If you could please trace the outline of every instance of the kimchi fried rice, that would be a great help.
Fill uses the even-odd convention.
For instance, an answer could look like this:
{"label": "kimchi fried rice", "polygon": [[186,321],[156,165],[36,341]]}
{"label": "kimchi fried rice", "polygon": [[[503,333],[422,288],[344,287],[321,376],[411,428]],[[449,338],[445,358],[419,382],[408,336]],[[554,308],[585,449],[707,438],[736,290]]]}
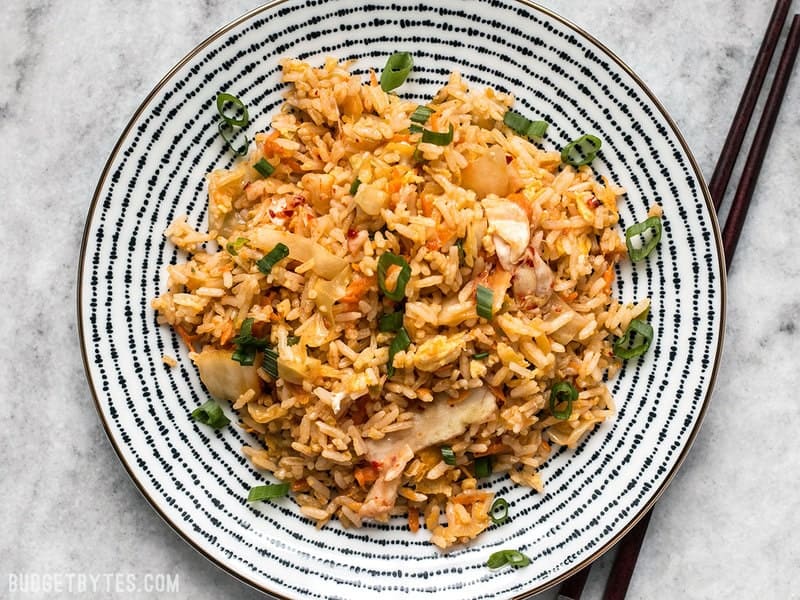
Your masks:
{"label": "kimchi fried rice", "polygon": [[208,233],[195,231],[183,216],[170,225],[165,235],[190,256],[184,263],[168,266],[168,289],[152,303],[160,323],[169,324],[182,336],[210,396],[236,410],[244,428],[261,442],[242,449],[255,466],[288,483],[302,514],[322,526],[335,516],[347,528],[404,515],[412,532],[424,526],[441,549],[470,540],[491,525],[492,491],[478,482],[489,473],[506,473],[513,482],[542,491],[539,469],[556,445],[571,447],[615,411],[605,380],[620,368],[611,345],[649,306],[649,300],[624,305],[611,296],[616,262],[626,256],[626,247],[617,230],[620,189],[586,165],[575,167],[503,124],[514,97],[490,89],[470,90],[456,71],[420,114],[417,103],[382,89],[374,72],[362,77],[350,73],[350,65],[329,57],[320,69],[292,58],[282,62],[287,97],[268,132],[257,134],[252,152],[232,168],[208,174],[209,210]]}

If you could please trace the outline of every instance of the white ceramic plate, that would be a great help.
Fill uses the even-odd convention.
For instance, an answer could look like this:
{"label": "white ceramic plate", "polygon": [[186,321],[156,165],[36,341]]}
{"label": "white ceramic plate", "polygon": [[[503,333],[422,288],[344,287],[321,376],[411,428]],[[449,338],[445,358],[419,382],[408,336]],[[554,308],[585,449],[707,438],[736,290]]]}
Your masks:
{"label": "white ceramic plate", "polygon": [[[422,2],[376,0],[359,7],[349,0],[317,1],[287,0],[256,9],[213,35],[173,68],[141,105],[114,149],[101,178],[87,218],[80,269],[79,310],[85,365],[101,418],[120,459],[144,495],[183,538],[221,567],[256,587],[288,599],[390,597],[481,599],[526,596],[550,586],[606,551],[660,495],[682,461],[702,419],[718,363],[723,329],[725,282],[719,233],[700,171],[675,126],[655,98],[624,64],[589,35],[545,9],[523,2]],[[634,267],[627,261],[617,270],[617,295],[627,301],[650,296],[656,341],[644,359],[631,361],[611,384],[619,415],[596,430],[576,451],[559,450],[542,470],[547,492],[539,495],[496,475],[490,486],[511,503],[512,521],[483,533],[474,543],[444,554],[428,543],[426,533],[410,534],[401,518],[388,525],[370,524],[359,530],[346,530],[335,522],[318,531],[290,499],[254,506],[245,501],[249,487],[262,479],[240,453],[241,445],[254,442],[236,426],[215,432],[193,422],[188,413],[208,398],[180,340],[167,328],[157,326],[149,301],[165,289],[165,265],[184,259],[161,234],[176,215],[187,212],[191,224],[203,229],[206,221],[206,172],[232,164],[232,156],[217,134],[214,98],[220,90],[234,93],[250,107],[251,133],[269,126],[269,116],[282,102],[278,60],[289,55],[320,64],[326,55],[358,59],[356,71],[380,70],[391,51],[412,51],[416,68],[399,93],[421,100],[429,97],[457,68],[472,86],[489,86],[515,94],[519,111],[551,122],[544,146],[558,148],[584,133],[599,135],[604,146],[593,167],[629,190],[621,205],[622,227],[643,220],[655,200],[664,206],[664,233],[658,251]],[[491,571],[483,565],[490,553],[516,547],[533,559],[527,569]],[[178,357],[179,365],[169,369],[160,360],[164,353]]]}

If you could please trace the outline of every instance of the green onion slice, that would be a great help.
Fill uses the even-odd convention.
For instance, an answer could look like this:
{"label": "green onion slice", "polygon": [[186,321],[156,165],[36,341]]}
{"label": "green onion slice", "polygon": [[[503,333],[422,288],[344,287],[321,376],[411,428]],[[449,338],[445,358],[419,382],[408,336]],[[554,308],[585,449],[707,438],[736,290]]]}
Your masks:
{"label": "green onion slice", "polygon": [[409,126],[409,129],[410,133],[421,133],[425,130],[424,129],[421,125],[413,123]]}
{"label": "green onion slice", "polygon": [[483,456],[475,459],[474,465],[476,478],[483,478],[487,477],[491,475],[492,465],[491,456]]}
{"label": "green onion slice", "polygon": [[227,241],[226,248],[227,252],[233,256],[237,256],[240,249],[250,241],[246,238],[242,237],[237,237],[236,241]]}
{"label": "green onion slice", "polygon": [[464,242],[464,238],[460,238],[456,240],[455,245],[457,246],[459,259],[459,267],[464,266],[465,262],[466,254],[463,246]]}
{"label": "green onion slice", "polygon": [[356,177],[351,184],[349,191],[350,196],[355,196],[359,187],[361,184],[360,178]]}
{"label": "green onion slice", "polygon": [[381,74],[380,83],[381,88],[385,93],[395,89],[404,83],[410,72],[413,66],[413,57],[407,52],[396,52],[390,56]]}
{"label": "green onion slice", "polygon": [[519,568],[524,567],[530,564],[530,559],[519,551],[515,550],[500,550],[490,555],[490,556],[486,564],[490,569],[495,569],[500,568],[506,565],[509,565],[515,568]]}
{"label": "green onion slice", "polygon": [[441,446],[440,451],[443,459],[446,464],[452,466],[456,465],[456,458],[454,452],[450,446]]}
{"label": "green onion slice", "polygon": [[[379,258],[377,266],[377,276],[379,288],[387,298],[396,301],[401,301],[405,295],[405,289],[411,274],[411,267],[405,259],[390,252],[384,252]],[[389,291],[386,285],[386,277],[388,269],[393,265],[399,266],[401,270],[397,278],[394,290]]]}
{"label": "green onion slice", "polygon": [[533,121],[509,109],[505,114],[503,120],[504,124],[520,135],[532,138],[540,138],[544,136],[549,125],[545,120]]}
{"label": "green onion slice", "polygon": [[579,167],[591,163],[595,158],[602,145],[601,140],[595,136],[590,134],[586,134],[572,141],[563,148],[561,152],[561,161],[575,167]]}
{"label": "green onion slice", "polygon": [[246,156],[249,144],[249,140],[246,135],[247,134],[241,133],[244,137],[244,143],[237,148],[234,144],[234,139],[243,131],[224,121],[220,121],[218,124],[218,131],[220,135],[232,151],[239,156]]}
{"label": "green onion slice", "polygon": [[[216,98],[216,104],[219,115],[225,122],[234,127],[244,127],[248,125],[249,121],[249,114],[246,106],[239,98],[227,93],[219,93]],[[226,104],[232,105],[235,114],[241,113],[242,117],[237,119],[235,116],[230,116],[226,111]]]}
{"label": "green onion slice", "polygon": [[489,356],[489,352],[479,352],[481,353],[477,353],[472,356],[472,359],[477,360],[481,360],[486,358]]}
{"label": "green onion slice", "polygon": [[404,327],[401,327],[390,344],[387,368],[387,374],[390,378],[394,375],[395,371],[393,364],[394,357],[398,352],[406,350],[410,345],[411,341],[409,336]]}
{"label": "green onion slice", "polygon": [[424,143],[429,143],[440,146],[446,146],[452,142],[454,133],[454,127],[450,123],[448,132],[445,133],[441,132],[436,132],[423,128],[421,142]]}
{"label": "green onion slice", "polygon": [[476,294],[477,304],[477,314],[482,317],[488,320],[492,320],[493,292],[491,289],[481,285],[478,285]]}
{"label": "green onion slice", "polygon": [[260,259],[256,264],[260,272],[266,275],[270,273],[272,268],[280,261],[289,256],[289,248],[284,244],[279,242],[274,248]]}
{"label": "green onion slice", "polygon": [[[640,223],[637,223],[626,229],[626,244],[631,261],[635,262],[644,259],[653,251],[660,241],[662,234],[662,225],[660,217],[651,217]],[[633,245],[633,239],[637,236],[642,235],[644,240],[644,234],[652,230],[652,234],[649,238],[643,242],[642,246],[636,249]]]}
{"label": "green onion slice", "polygon": [[273,174],[276,168],[263,158],[262,158],[253,165],[254,169],[261,175],[266,178]]}
{"label": "green onion slice", "polygon": [[393,312],[381,316],[378,323],[378,328],[380,332],[397,332],[403,325],[404,317],[404,313],[400,312]]}
{"label": "green onion slice", "polygon": [[[652,342],[654,336],[654,332],[652,326],[643,320],[636,319],[631,321],[628,328],[622,337],[617,340],[613,345],[614,354],[618,357],[624,359],[628,359],[637,357],[645,353],[649,348]],[[642,338],[637,342],[637,336]]]}
{"label": "green onion slice", "polygon": [[263,368],[272,378],[277,379],[279,375],[278,372],[278,366],[277,361],[279,356],[276,350],[271,347],[266,347],[264,351],[262,366]]}
{"label": "green onion slice", "polygon": [[253,365],[258,349],[269,348],[269,340],[256,338],[252,334],[253,318],[247,318],[242,323],[239,334],[232,339],[235,344],[235,349],[231,359],[238,362],[244,366],[248,366]]}
{"label": "green onion slice", "polygon": [[293,336],[287,336],[286,342],[288,346],[292,346],[296,345],[300,342],[300,338],[301,337],[292,335]]}
{"label": "green onion slice", "polygon": [[247,500],[250,502],[270,500],[286,496],[289,490],[289,483],[283,483],[279,484],[271,484],[253,487],[249,492]]}
{"label": "green onion slice", "polygon": [[235,349],[231,357],[234,361],[238,362],[243,366],[249,366],[253,365],[255,360],[258,349],[256,346],[250,345],[238,345]]}
{"label": "green onion slice", "polygon": [[[551,414],[558,419],[565,420],[571,416],[573,403],[578,397],[578,392],[572,384],[566,381],[561,381],[554,384],[551,390],[549,404]],[[555,407],[563,402],[567,403],[566,408],[560,411]]]}
{"label": "green onion slice", "polygon": [[410,120],[416,123],[423,125],[427,122],[429,118],[434,111],[431,108],[424,106],[419,105],[415,110],[410,117]]}
{"label": "green onion slice", "polygon": [[227,425],[231,422],[225,415],[221,407],[213,400],[209,400],[191,413],[191,416],[197,421],[215,429],[219,429]]}
{"label": "green onion slice", "polygon": [[503,524],[508,518],[509,503],[503,498],[496,498],[494,501],[489,511],[490,518],[494,524]]}

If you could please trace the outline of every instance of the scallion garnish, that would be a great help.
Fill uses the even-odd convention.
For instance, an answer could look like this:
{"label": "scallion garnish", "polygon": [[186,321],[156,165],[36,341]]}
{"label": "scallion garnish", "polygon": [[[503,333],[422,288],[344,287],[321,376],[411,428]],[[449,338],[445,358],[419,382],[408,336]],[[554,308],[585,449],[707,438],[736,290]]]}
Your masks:
{"label": "scallion garnish", "polygon": [[292,335],[293,336],[287,336],[286,340],[287,346],[292,346],[296,345],[300,342],[300,338],[301,337]]}
{"label": "scallion garnish", "polygon": [[456,465],[456,459],[455,454],[451,446],[441,446],[440,451],[443,459],[446,464],[452,466]]}
{"label": "scallion garnish", "polygon": [[[216,98],[216,104],[219,115],[225,122],[234,127],[244,127],[248,125],[249,121],[249,114],[246,106],[239,98],[227,93],[219,93]],[[231,104],[234,110],[234,114],[241,113],[241,118],[235,118],[235,116],[230,116],[226,111],[226,105]]]}
{"label": "scallion garnish", "polygon": [[[640,223],[637,223],[626,229],[626,244],[631,261],[635,262],[646,258],[658,244],[661,238],[662,232],[661,218],[653,216]],[[637,248],[633,247],[633,239],[637,236],[644,234],[652,229],[652,236],[644,242],[641,247]]]}
{"label": "scallion garnish", "polygon": [[243,366],[252,366],[254,363],[258,348],[256,346],[248,345],[241,345],[236,347],[231,357],[234,361],[238,362]]}
{"label": "scallion garnish", "polygon": [[532,138],[540,138],[544,136],[548,127],[548,122],[540,120],[538,121],[533,121],[509,109],[505,114],[503,120],[504,124],[520,135]]}
{"label": "scallion garnish", "polygon": [[360,178],[356,177],[351,184],[349,191],[350,196],[355,196],[359,187],[361,184]]}
{"label": "scallion garnish", "polygon": [[477,360],[481,360],[486,358],[489,356],[489,352],[478,352],[480,353],[475,353],[472,357],[472,359]]}
{"label": "scallion garnish", "polygon": [[232,360],[238,362],[243,366],[248,366],[253,365],[258,350],[268,348],[269,344],[268,340],[257,338],[252,335],[253,318],[246,318],[242,323],[239,333],[233,340],[235,347]]}
{"label": "scallion garnish", "polygon": [[[563,148],[561,152],[561,162],[575,167],[579,167],[591,163],[595,158],[597,153],[601,147],[602,143],[598,137],[590,134],[586,134],[572,141]],[[572,156],[577,153],[580,156]],[[588,145],[588,149],[583,147]]]}
{"label": "scallion garnish", "polygon": [[390,378],[394,375],[395,371],[393,364],[394,357],[398,352],[406,350],[410,345],[411,341],[409,335],[403,326],[397,332],[389,347],[389,353],[387,367],[387,374]]}
{"label": "scallion garnish", "polygon": [[488,320],[492,319],[494,297],[491,289],[481,285],[478,285],[476,294],[477,306],[477,314],[482,317]]}
{"label": "scallion garnish", "polygon": [[270,500],[286,496],[288,493],[290,488],[289,483],[282,483],[280,484],[270,484],[252,487],[249,492],[247,500],[250,502]]}
{"label": "scallion garnish", "polygon": [[235,127],[226,121],[220,121],[218,124],[218,131],[220,135],[232,151],[239,156],[245,156],[249,145],[249,141],[245,133],[241,133],[244,137],[244,144],[238,147],[238,148],[234,146],[234,140],[242,130]]}
{"label": "scallion garnish", "polygon": [[227,241],[226,248],[227,252],[233,256],[237,256],[239,250],[250,241],[246,238],[242,237],[237,237],[236,241]]}
{"label": "scallion garnish", "polygon": [[421,133],[425,130],[424,129],[421,125],[413,123],[409,126],[409,132],[413,134],[414,133]]}
{"label": "scallion garnish", "polygon": [[[377,277],[379,288],[387,298],[396,301],[401,301],[405,295],[405,289],[411,274],[411,269],[408,263],[405,259],[390,252],[384,252],[379,258],[377,266]],[[388,289],[386,283],[386,279],[388,268],[393,265],[398,266],[401,270],[396,280],[396,284],[393,290]]]}
{"label": "scallion garnish", "polygon": [[197,421],[215,429],[219,429],[227,425],[231,422],[225,415],[221,407],[213,400],[209,400],[191,413],[191,416]]}
{"label": "scallion garnish", "polygon": [[272,268],[279,262],[288,256],[289,256],[289,248],[284,244],[279,242],[273,249],[256,262],[259,271],[266,275],[270,273]]}
{"label": "scallion garnish", "polygon": [[[566,420],[571,416],[573,403],[578,397],[578,392],[572,384],[566,381],[559,381],[552,386],[550,395],[549,404],[550,411],[553,416],[560,420]],[[566,401],[566,407],[559,411],[556,406]]]}
{"label": "scallion garnish", "polygon": [[279,356],[276,350],[270,346],[269,346],[264,349],[262,367],[272,378],[277,379],[279,375],[277,361]]}
{"label": "scallion garnish", "polygon": [[423,128],[421,142],[424,143],[429,143],[440,146],[446,146],[452,142],[454,133],[454,128],[452,124],[449,127],[448,132],[436,132]]}
{"label": "scallion garnish", "polygon": [[494,524],[503,524],[508,518],[509,503],[503,498],[496,498],[494,501],[489,511],[490,518]]}
{"label": "scallion garnish", "polygon": [[496,569],[508,565],[517,568],[525,567],[530,564],[530,559],[519,551],[515,550],[500,550],[490,555],[490,556],[486,564],[490,569]]}
{"label": "scallion garnish", "polygon": [[263,158],[262,158],[252,166],[261,175],[266,178],[273,174],[276,168]]}
{"label": "scallion garnish", "polygon": [[459,262],[459,267],[465,266],[465,262],[466,254],[463,246],[464,242],[464,238],[460,238],[456,240],[455,244],[458,250]]}
{"label": "scallion garnish", "polygon": [[492,466],[491,455],[476,458],[474,463],[475,469],[475,474],[476,478],[484,478],[490,476],[492,470]]}
{"label": "scallion garnish", "polygon": [[[625,359],[635,358],[645,353],[649,348],[652,342],[654,334],[652,326],[642,320],[636,319],[631,321],[623,336],[613,343],[613,348],[614,354],[620,358]],[[636,341],[637,336],[641,337],[641,341]]]}
{"label": "scallion garnish", "polygon": [[394,312],[392,313],[384,314],[379,318],[378,327],[379,331],[384,333],[391,332],[396,332],[403,326],[404,316],[403,312]]}
{"label": "scallion garnish", "polygon": [[415,110],[410,117],[410,120],[423,126],[428,120],[430,116],[434,112],[431,108],[424,106],[419,105]]}
{"label": "scallion garnish", "polygon": [[381,88],[385,93],[395,89],[404,83],[410,72],[413,66],[413,60],[411,55],[407,52],[396,52],[390,56],[381,74],[380,83]]}

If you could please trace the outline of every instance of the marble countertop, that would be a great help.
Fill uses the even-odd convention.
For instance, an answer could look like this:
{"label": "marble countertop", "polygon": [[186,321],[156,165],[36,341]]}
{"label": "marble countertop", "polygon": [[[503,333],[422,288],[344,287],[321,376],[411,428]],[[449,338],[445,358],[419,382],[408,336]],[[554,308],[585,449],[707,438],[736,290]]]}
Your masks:
{"label": "marble countertop", "polygon": [[[11,306],[2,321],[3,341],[0,347],[0,390],[5,416],[0,452],[3,495],[0,523],[0,596],[17,598],[54,597],[48,593],[21,592],[22,575],[116,574],[139,579],[149,574],[178,575],[178,592],[89,592],[69,597],[182,598],[204,599],[265,597],[210,564],[176,535],[139,494],[116,457],[97,416],[81,362],[75,311],[76,275],[83,226],[95,186],[109,152],[138,104],[176,61],[215,30],[258,4],[257,0],[141,2],[11,0],[0,7],[0,165],[5,183],[2,229],[9,257],[0,268],[0,280]],[[791,82],[730,275],[725,351],[710,408],[690,456],[655,509],[640,560],[629,590],[628,598],[800,598],[800,539],[793,530],[800,522],[800,451],[795,443],[800,425],[800,368],[800,238],[797,234],[800,211],[796,188],[800,163],[800,72]],[[592,3],[567,0],[542,0],[544,4],[591,32],[629,64],[654,91],[678,124],[708,177],[712,171],[770,15],[772,2],[744,0],[610,0]],[[583,597],[600,599],[614,551],[597,561]],[[536,597],[553,600],[555,590]]]}

